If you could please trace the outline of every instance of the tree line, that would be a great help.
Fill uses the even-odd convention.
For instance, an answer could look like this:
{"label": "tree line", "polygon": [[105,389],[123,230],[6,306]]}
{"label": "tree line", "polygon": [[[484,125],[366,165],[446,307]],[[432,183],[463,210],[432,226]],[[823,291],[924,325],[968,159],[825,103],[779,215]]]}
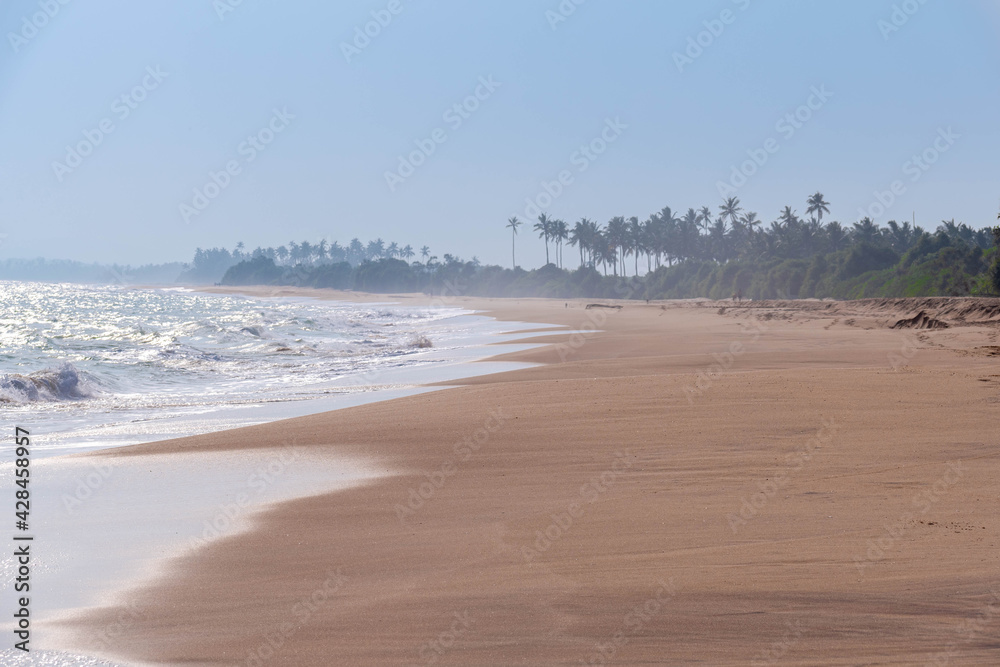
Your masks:
{"label": "tree line", "polygon": [[[752,298],[856,298],[864,296],[895,296],[983,294],[1000,292],[1000,266],[997,262],[995,228],[976,229],[953,219],[942,221],[932,233],[910,222],[889,221],[883,228],[867,217],[848,226],[827,219],[831,207],[821,191],[807,197],[804,217],[788,205],[766,226],[755,212],[745,210],[737,197],[729,197],[713,212],[710,207],[690,208],[682,215],[668,206],[645,218],[616,216],[602,225],[584,217],[572,225],[543,213],[531,227],[545,248],[546,264],[530,272],[517,265],[518,232],[526,223],[513,216],[505,224],[511,235],[511,269],[482,265],[475,257],[469,262],[447,253],[440,262],[425,244],[417,261],[411,247],[377,240],[364,243],[354,238],[349,244],[296,242],[277,248],[258,248],[248,253],[240,243],[233,252],[218,248],[196,254],[195,266],[218,263],[211,273],[229,284],[271,283],[375,291],[430,291],[461,279],[469,295],[583,297],[628,295],[633,298],[724,298],[736,293]],[[567,262],[566,245],[575,248]]]}
{"label": "tree line", "polygon": [[[633,276],[687,261],[726,263],[731,261],[764,262],[774,259],[808,259],[818,254],[836,252],[858,243],[890,247],[900,254],[913,247],[925,232],[909,222],[890,220],[884,229],[867,217],[847,227],[836,221],[822,222],[831,206],[820,191],[807,198],[805,219],[787,205],[766,228],[756,212],[745,211],[737,197],[727,198],[714,214],[709,207],[689,208],[683,215],[668,206],[646,218],[615,216],[604,225],[583,217],[571,227],[564,221],[541,214],[532,227],[544,243],[547,265],[554,254],[556,266],[564,267],[563,250],[566,244],[576,247],[579,254],[579,266],[600,267],[605,274],[627,276],[630,268]],[[976,230],[953,219],[941,223],[939,229],[952,238],[984,249],[993,245],[990,228]],[[516,237],[524,222],[513,216],[506,224],[512,235],[512,267],[516,267]]]}

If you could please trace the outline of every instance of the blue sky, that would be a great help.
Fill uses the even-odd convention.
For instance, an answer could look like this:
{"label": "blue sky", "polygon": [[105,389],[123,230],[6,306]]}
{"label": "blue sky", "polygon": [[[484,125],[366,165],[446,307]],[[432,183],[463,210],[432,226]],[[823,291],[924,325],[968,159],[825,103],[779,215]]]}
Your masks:
{"label": "blue sky", "polygon": [[[1000,3],[977,0],[843,0],[839,2],[736,0],[685,2],[585,0],[558,23],[559,0],[419,1],[146,0],[142,3],[108,0],[3,0],[0,9],[0,216],[0,257],[45,257],[137,263],[188,260],[197,246],[274,245],[302,239],[383,239],[496,263],[509,263],[508,216],[519,215],[565,170],[571,180],[544,210],[556,218],[598,220],[721,203],[719,182],[731,182],[732,170],[770,146],[766,161],[735,190],[745,206],[770,222],[787,203],[803,214],[806,196],[820,189],[832,204],[831,218],[851,224],[865,211],[880,213],[875,192],[900,192],[877,221],[915,219],[927,229],[952,216],[978,228],[992,223],[1000,206],[997,159],[1000,154]],[[518,263],[530,268],[544,262],[542,243],[522,229]],[[405,179],[386,181],[418,144],[435,147]],[[374,17],[392,17],[368,43],[345,56],[344,49]],[[600,138],[610,120],[619,129],[602,153],[581,159],[580,148]],[[925,153],[935,161],[915,169],[911,157]],[[83,141],[84,157],[66,156]],[[778,123],[797,111],[805,121]]]}

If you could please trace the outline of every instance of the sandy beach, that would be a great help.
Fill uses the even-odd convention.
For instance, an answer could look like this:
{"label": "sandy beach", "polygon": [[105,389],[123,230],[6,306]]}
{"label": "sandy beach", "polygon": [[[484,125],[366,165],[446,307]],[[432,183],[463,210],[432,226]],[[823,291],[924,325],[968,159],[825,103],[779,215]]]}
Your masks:
{"label": "sandy beach", "polygon": [[[936,299],[847,302],[600,302],[617,308],[586,308],[590,301],[454,299],[447,302],[507,321],[548,323],[576,333],[526,332],[519,342],[538,342],[540,347],[496,357],[538,366],[470,379],[439,391],[231,431],[119,449],[101,456],[237,454],[289,442],[314,453],[380,463],[389,474],[343,490],[280,502],[254,519],[251,527],[170,562],[167,574],[128,594],[128,601],[67,623],[79,649],[141,663],[225,665],[551,665],[612,664],[811,665],[996,664],[1000,658],[1000,580],[996,406],[1000,396],[1000,307],[985,299]],[[368,296],[311,290],[261,288],[249,293],[427,303],[427,296]]]}

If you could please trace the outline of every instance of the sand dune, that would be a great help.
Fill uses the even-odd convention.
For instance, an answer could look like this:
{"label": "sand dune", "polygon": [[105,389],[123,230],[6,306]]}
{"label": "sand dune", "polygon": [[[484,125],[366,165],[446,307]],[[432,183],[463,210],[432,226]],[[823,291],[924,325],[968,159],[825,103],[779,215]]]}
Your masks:
{"label": "sand dune", "polygon": [[[989,300],[945,299],[737,303],[723,302],[624,303],[622,310],[586,309],[587,301],[455,299],[448,304],[482,309],[501,319],[559,324],[579,333],[524,337],[546,345],[501,357],[545,365],[478,378],[442,391],[233,431],[130,448],[118,455],[249,449],[287,439],[347,456],[375,457],[401,473],[358,488],[281,503],[258,518],[254,528],[173,563],[170,576],[133,593],[129,631],[115,638],[110,653],[129,659],[178,664],[367,665],[713,664],[720,665],[997,664],[1000,660],[1000,562],[998,555],[1000,454],[996,424],[1000,379],[995,362],[1000,306]],[[75,623],[81,648],[94,648],[94,633],[119,619],[124,609],[105,608]],[[922,314],[949,327],[893,330],[894,323]]]}

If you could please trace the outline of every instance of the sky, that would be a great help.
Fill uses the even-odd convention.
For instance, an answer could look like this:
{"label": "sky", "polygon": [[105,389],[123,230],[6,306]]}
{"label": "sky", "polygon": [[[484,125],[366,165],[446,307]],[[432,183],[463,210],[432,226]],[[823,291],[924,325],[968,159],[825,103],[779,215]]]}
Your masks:
{"label": "sky", "polygon": [[[804,216],[807,196],[820,190],[832,205],[827,220],[912,220],[929,230],[951,217],[978,228],[994,223],[1000,203],[997,167],[1000,154],[1000,2],[981,0],[705,0],[495,0],[298,0],[0,0],[0,258],[53,258],[137,264],[190,260],[196,247],[273,246],[295,241],[375,239],[509,266],[511,215],[532,223],[540,212],[568,221],[649,215],[663,208],[716,207],[730,194],[768,223],[787,204]],[[544,246],[526,224],[517,238],[518,264],[528,268],[544,264]]]}

